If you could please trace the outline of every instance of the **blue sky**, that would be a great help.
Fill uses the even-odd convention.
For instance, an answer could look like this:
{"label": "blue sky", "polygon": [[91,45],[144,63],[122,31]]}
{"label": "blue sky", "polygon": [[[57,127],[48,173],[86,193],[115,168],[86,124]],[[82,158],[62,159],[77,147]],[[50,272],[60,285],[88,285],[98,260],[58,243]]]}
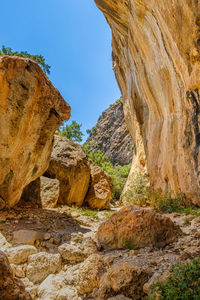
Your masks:
{"label": "blue sky", "polygon": [[91,129],[95,124],[101,113],[112,103],[120,97],[120,93],[112,70],[111,49],[111,32],[102,14],[95,5],[93,0],[78,0],[74,1],[66,0],[11,0],[7,1],[2,1],[0,12],[0,45],[4,45],[18,51],[25,50],[33,54],[43,54],[48,64],[52,66],[50,78],[53,83],[59,90],[66,101],[71,105],[72,113],[71,120],[75,120],[79,123],[82,123],[82,130]]}

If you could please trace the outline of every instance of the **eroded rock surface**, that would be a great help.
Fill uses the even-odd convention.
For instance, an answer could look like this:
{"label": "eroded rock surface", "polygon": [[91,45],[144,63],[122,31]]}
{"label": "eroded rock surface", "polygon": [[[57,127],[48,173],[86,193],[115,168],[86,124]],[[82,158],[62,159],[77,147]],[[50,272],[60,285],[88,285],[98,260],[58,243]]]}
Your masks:
{"label": "eroded rock surface", "polygon": [[112,193],[111,188],[111,179],[108,174],[105,173],[103,169],[97,166],[91,165],[90,167],[91,177],[90,184],[86,197],[85,201],[91,209],[100,209],[109,208],[109,204],[110,202]]}
{"label": "eroded rock surface", "polygon": [[97,235],[98,240],[102,247],[110,249],[135,249],[143,247],[148,246],[162,247],[176,240],[181,231],[180,230],[179,226],[175,225],[170,219],[166,217],[147,209],[139,209],[132,206],[128,206],[130,207],[123,208],[118,212],[112,215],[110,219],[101,224],[98,230]]}
{"label": "eroded rock surface", "polygon": [[28,261],[28,265],[26,275],[28,279],[34,283],[40,283],[44,280],[45,280],[48,275],[53,274],[60,271],[61,269],[61,258],[60,254],[52,254],[44,252],[39,252],[41,253],[34,254],[29,256]]}
{"label": "eroded rock surface", "polygon": [[49,160],[51,153],[54,133],[59,127],[64,120],[69,118],[70,114],[70,107],[64,100],[56,88],[51,83],[39,66],[34,62],[30,60],[17,57],[3,56],[0,59],[0,97],[1,101],[0,112],[0,129],[1,133],[0,150],[0,164],[1,168],[0,181],[0,208],[14,206],[20,199],[24,187],[44,173],[48,166]]}
{"label": "eroded rock surface", "polygon": [[147,162],[147,170],[154,188],[170,189],[176,192],[182,191],[191,202],[200,206],[200,200],[199,196],[200,190],[200,160],[199,151],[200,141],[199,137],[200,133],[198,121],[200,108],[200,10],[199,0],[179,0],[175,1],[169,0],[164,1],[156,0],[131,1],[96,0],[96,4],[103,12],[112,30],[113,68],[124,99],[128,99],[133,123],[131,131],[135,131],[134,142],[137,148],[141,142]]}
{"label": "eroded rock surface", "polygon": [[41,176],[34,181],[29,184],[24,190],[21,199],[21,201],[23,201],[38,205],[39,207],[46,208],[54,208],[56,205],[59,197],[60,189],[60,184],[58,180],[56,179],[49,178],[44,176]]}
{"label": "eroded rock surface", "polygon": [[83,202],[88,189],[90,178],[90,172],[89,163],[88,159],[81,146],[77,143],[71,140],[59,136],[55,136],[54,144],[49,166],[47,171],[44,175],[53,178],[57,178],[60,183],[60,193],[58,201],[59,203],[64,204],[81,206]]}
{"label": "eroded rock surface", "polygon": [[5,300],[16,300],[20,299],[25,300],[30,300],[32,299],[30,295],[25,291],[25,287],[21,281],[13,276],[13,274],[12,269],[6,256],[1,250],[0,253],[0,299]]}

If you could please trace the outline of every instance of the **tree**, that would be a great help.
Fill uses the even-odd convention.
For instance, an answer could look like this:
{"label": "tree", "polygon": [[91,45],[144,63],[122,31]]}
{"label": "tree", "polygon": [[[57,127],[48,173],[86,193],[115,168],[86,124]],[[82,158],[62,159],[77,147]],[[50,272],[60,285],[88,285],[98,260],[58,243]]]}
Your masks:
{"label": "tree", "polygon": [[11,49],[13,48],[5,47],[3,44],[2,49],[1,51],[0,49],[0,55],[17,56],[26,58],[30,58],[31,59],[40,65],[43,70],[46,74],[50,74],[50,68],[52,67],[45,63],[45,58],[41,55],[32,55],[30,54],[26,51],[17,52],[16,50],[15,52]]}
{"label": "tree", "polygon": [[79,124],[75,121],[71,121],[73,122],[69,125],[66,124],[66,122],[64,122],[59,130],[59,134],[62,136],[75,141],[77,142],[81,142],[82,140],[83,135],[84,135],[80,129],[81,129],[82,124]]}

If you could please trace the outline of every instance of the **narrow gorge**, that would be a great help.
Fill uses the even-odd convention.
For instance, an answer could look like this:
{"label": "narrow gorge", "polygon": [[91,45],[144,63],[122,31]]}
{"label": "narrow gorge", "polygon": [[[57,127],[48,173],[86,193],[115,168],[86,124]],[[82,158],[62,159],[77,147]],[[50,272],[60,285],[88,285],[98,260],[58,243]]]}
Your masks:
{"label": "narrow gorge", "polygon": [[[199,124],[200,106],[200,0],[93,0],[93,5],[98,12],[103,14],[112,32],[112,65],[122,97],[103,112],[95,126],[89,131],[89,139],[82,141],[81,125],[73,121],[71,125],[65,122],[75,110],[75,103],[69,105],[64,99],[40,66],[45,57],[39,56],[39,62],[26,52],[11,52],[11,48],[1,48],[9,53],[0,52],[0,128],[1,132],[0,155],[0,300],[176,300],[200,300],[200,128]],[[77,74],[76,90],[79,83]],[[88,114],[85,119],[93,118]],[[70,71],[63,68],[65,74]],[[89,88],[94,89],[90,81]]]}

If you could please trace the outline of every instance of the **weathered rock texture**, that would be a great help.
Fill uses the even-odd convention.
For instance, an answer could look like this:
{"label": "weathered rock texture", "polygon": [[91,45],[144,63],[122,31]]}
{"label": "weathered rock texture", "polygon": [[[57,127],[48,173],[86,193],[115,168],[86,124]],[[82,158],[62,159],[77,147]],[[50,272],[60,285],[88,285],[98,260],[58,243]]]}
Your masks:
{"label": "weathered rock texture", "polygon": [[180,190],[185,193],[188,199],[195,204],[200,205],[200,163],[199,149],[200,143],[200,131],[198,122],[200,111],[200,8],[198,0],[168,0],[164,1],[156,0],[121,0],[96,0],[96,4],[103,12],[112,30],[113,39],[112,43],[113,51],[113,66],[123,97],[129,100],[130,107],[136,130],[135,142],[142,142],[147,162],[147,168],[151,181],[155,188],[170,189],[176,192]]}
{"label": "weathered rock texture", "polygon": [[133,249],[148,246],[163,247],[168,244],[175,241],[180,233],[180,228],[171,221],[171,219],[166,217],[147,209],[138,209],[133,206],[128,206],[130,207],[123,208],[118,212],[112,215],[110,219],[101,224],[98,230],[97,235],[98,240],[100,244],[103,248],[112,249]]}
{"label": "weathered rock texture", "polygon": [[56,179],[49,178],[44,176],[41,176],[34,181],[29,184],[24,190],[21,199],[21,201],[25,202],[29,202],[33,205],[35,204],[39,206],[39,207],[48,208],[54,208],[56,205],[59,197],[60,189],[60,184],[58,180]]}
{"label": "weathered rock texture", "polygon": [[30,295],[25,291],[25,287],[22,282],[18,279],[14,278],[12,270],[8,260],[5,254],[1,251],[0,252],[0,299],[5,300],[16,300],[20,299],[25,300],[30,300],[32,299]]}
{"label": "weathered rock texture", "polygon": [[79,144],[73,141],[63,137],[55,136],[54,144],[49,166],[45,176],[58,179],[60,183],[60,193],[58,201],[59,203],[71,205],[74,204],[81,207],[88,189],[90,178],[90,170],[88,157],[86,155]]}
{"label": "weathered rock texture", "polygon": [[34,62],[28,59],[24,59],[17,57],[12,57],[4,56],[0,58],[0,130],[1,134],[0,145],[0,165],[1,169],[0,180],[0,205],[2,209],[5,206],[11,207],[18,202],[22,193],[24,187],[44,173],[48,166],[49,160],[51,154],[54,132],[64,120],[69,118],[70,114],[70,107],[61,96],[57,89],[55,89],[39,66]]}
{"label": "weathered rock texture", "polygon": [[128,164],[132,161],[133,153],[133,143],[124,118],[123,105],[123,100],[119,99],[106,110],[102,114],[99,118],[97,123],[95,127],[91,131],[90,136],[87,140],[88,145],[92,151],[96,151],[100,150],[104,152],[106,157],[114,164],[124,165]]}
{"label": "weathered rock texture", "polygon": [[111,188],[111,179],[108,174],[105,173],[103,169],[97,166],[90,165],[91,174],[91,178],[90,185],[86,197],[85,201],[91,209],[102,209],[109,208],[112,193]]}

